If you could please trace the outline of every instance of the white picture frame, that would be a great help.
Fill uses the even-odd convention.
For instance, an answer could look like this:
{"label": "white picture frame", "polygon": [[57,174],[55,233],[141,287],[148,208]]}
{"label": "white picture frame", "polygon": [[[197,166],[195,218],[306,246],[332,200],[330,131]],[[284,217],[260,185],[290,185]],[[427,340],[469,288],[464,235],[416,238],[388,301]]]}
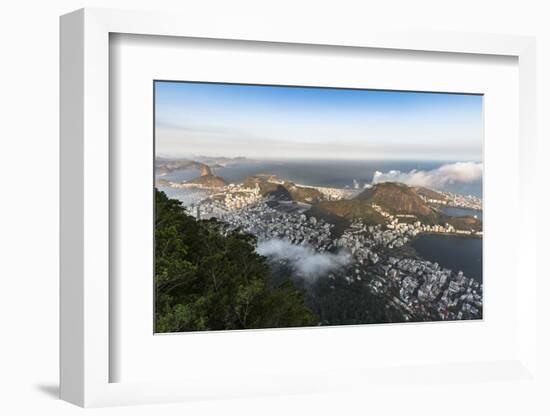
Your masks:
{"label": "white picture frame", "polygon": [[441,362],[440,367],[419,365],[418,376],[424,380],[433,380],[439,370],[446,368],[466,379],[470,372],[482,372],[486,377],[522,380],[536,378],[536,266],[534,244],[536,240],[533,215],[536,203],[528,173],[535,163],[535,43],[534,38],[502,35],[414,32],[386,32],[363,30],[336,33],[321,29],[304,31],[262,22],[238,26],[221,18],[209,26],[193,20],[193,16],[99,9],[83,9],[61,17],[61,340],[61,398],[82,407],[178,401],[205,398],[251,396],[265,394],[321,392],[345,388],[340,380],[347,378],[358,387],[395,376],[395,369],[383,368],[367,372],[336,369],[321,381],[318,374],[281,374],[268,380],[236,381],[233,374],[222,374],[216,382],[206,378],[170,382],[110,383],[110,363],[117,358],[110,349],[110,264],[110,172],[113,168],[109,155],[109,36],[114,33],[267,42],[364,48],[375,48],[453,53],[501,55],[517,57],[519,64],[519,120],[520,212],[526,214],[521,216],[518,234],[521,249],[518,256],[524,275],[517,294],[519,329],[517,355],[505,361],[461,364]]}

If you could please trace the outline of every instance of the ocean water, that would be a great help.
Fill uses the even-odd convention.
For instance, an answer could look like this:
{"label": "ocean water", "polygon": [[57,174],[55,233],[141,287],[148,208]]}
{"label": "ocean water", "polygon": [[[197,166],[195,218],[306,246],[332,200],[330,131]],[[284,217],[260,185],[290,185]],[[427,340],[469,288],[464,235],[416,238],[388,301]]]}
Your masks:
{"label": "ocean water", "polygon": [[456,236],[452,236],[436,234],[422,234],[413,240],[412,245],[420,256],[425,259],[434,262],[438,262],[440,266],[450,269],[456,272],[461,271],[469,278],[473,278],[482,284],[482,239],[476,237]]}
{"label": "ocean water", "polygon": [[440,210],[445,214],[451,216],[459,217],[460,216],[474,216],[481,220],[482,217],[482,212],[479,210],[470,209],[466,208],[450,207],[444,207]]}
{"label": "ocean water", "polygon": [[[248,176],[262,173],[273,174],[282,179],[305,185],[341,188],[362,188],[366,185],[372,183],[373,176],[376,171],[387,172],[391,170],[398,170],[402,172],[409,172],[413,170],[430,171],[453,161],[442,162],[424,161],[358,161],[288,160],[286,161],[248,161],[212,169],[215,174],[224,178],[230,183],[240,183]],[[470,183],[448,183],[441,190],[463,194],[467,194],[481,197],[482,191],[482,181],[477,181]],[[197,170],[182,170],[173,172],[162,178],[173,181],[186,181],[199,175]]]}

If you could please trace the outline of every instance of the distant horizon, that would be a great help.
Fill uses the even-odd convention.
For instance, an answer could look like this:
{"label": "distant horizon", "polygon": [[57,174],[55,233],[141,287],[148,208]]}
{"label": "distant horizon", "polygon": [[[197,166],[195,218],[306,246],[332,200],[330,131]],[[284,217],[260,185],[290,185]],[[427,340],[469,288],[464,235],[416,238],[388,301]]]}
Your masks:
{"label": "distant horizon", "polygon": [[172,156],[160,154],[156,154],[154,159],[182,160],[181,159],[190,160],[196,158],[203,158],[214,159],[218,158],[231,159],[243,159],[253,161],[283,161],[290,160],[301,161],[299,160],[307,161],[309,160],[314,161],[339,162],[351,161],[355,162],[362,161],[368,162],[373,161],[379,162],[384,161],[390,162],[394,161],[399,162],[413,162],[417,161],[422,162],[445,163],[470,162],[473,163],[483,163],[483,159],[420,159],[416,158],[412,159],[405,158],[401,159],[391,158],[337,158],[315,157],[306,157],[302,156],[296,157],[292,156],[278,157],[249,157],[240,155],[238,156],[232,156],[200,154],[183,154],[180,156]]}
{"label": "distant horizon", "polygon": [[155,81],[155,134],[157,155],[168,158],[183,158],[190,154],[217,153],[211,149],[218,149],[229,157],[241,156],[251,159],[372,160],[481,161],[483,136],[483,96],[468,94],[395,91],[314,87],[301,87],[189,82]]}

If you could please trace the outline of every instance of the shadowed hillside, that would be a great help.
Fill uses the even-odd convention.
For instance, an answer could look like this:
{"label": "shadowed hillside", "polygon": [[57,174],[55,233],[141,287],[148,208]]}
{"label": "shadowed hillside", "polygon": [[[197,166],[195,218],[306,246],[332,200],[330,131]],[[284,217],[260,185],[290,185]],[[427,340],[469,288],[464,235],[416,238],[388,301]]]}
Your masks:
{"label": "shadowed hillside", "polygon": [[444,216],[432,208],[421,198],[416,189],[403,184],[393,183],[381,183],[365,190],[352,200],[321,201],[313,205],[307,214],[322,218],[336,226],[337,230],[345,228],[353,219],[360,219],[367,225],[385,224],[386,220],[382,215],[373,208],[373,204],[377,205],[392,214],[404,214],[413,215],[423,223],[432,224],[442,224],[449,223],[460,229],[481,228],[480,223],[472,217],[454,218]]}
{"label": "shadowed hillside", "polygon": [[375,185],[365,190],[355,198],[356,200],[378,205],[392,214],[411,214],[417,216],[421,221],[431,224],[438,222],[439,214],[426,203],[420,196],[415,188],[399,183],[388,182]]}
{"label": "shadowed hillside", "polygon": [[418,194],[425,197],[425,198],[442,201],[445,201],[446,199],[445,195],[437,191],[423,187],[415,187],[414,189],[416,190]]}
{"label": "shadowed hillside", "polygon": [[339,200],[337,201],[324,201],[313,205],[307,212],[307,216],[314,216],[318,218],[323,219],[335,226],[334,234],[339,235],[348,227],[352,220],[359,219],[367,225],[375,225],[384,223],[384,217],[374,210],[371,205],[357,200]]}
{"label": "shadowed hillside", "polygon": [[482,231],[482,223],[479,219],[469,216],[454,217],[446,216],[442,216],[440,223],[442,224],[447,223],[455,227],[455,229],[463,230],[467,230]]}
{"label": "shadowed hillside", "polygon": [[324,200],[323,194],[317,190],[312,188],[297,186],[291,182],[279,180],[274,175],[254,175],[246,178],[243,184],[245,187],[252,188],[259,187],[260,193],[264,196],[271,196],[281,200],[291,200],[310,204],[313,203]]}
{"label": "shadowed hillside", "polygon": [[358,218],[362,219],[365,224],[379,224],[384,221],[384,217],[372,208],[372,206],[361,201],[357,200],[341,200],[337,201],[325,201],[314,205],[310,211],[312,214],[315,212],[323,213],[321,212],[329,213],[352,220],[353,219]]}

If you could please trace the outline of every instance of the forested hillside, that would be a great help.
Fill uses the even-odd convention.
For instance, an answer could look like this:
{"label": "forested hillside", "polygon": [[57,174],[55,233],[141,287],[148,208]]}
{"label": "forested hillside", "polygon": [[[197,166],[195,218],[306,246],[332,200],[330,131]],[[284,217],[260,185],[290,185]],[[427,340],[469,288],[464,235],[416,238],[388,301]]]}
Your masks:
{"label": "forested hillside", "polygon": [[155,332],[169,332],[305,326],[317,324],[318,319],[305,303],[303,293],[296,288],[290,279],[279,285],[274,285],[266,259],[254,252],[254,237],[236,232],[227,232],[221,223],[214,220],[198,221],[187,213],[179,201],[170,199],[162,192],[155,189]]}

